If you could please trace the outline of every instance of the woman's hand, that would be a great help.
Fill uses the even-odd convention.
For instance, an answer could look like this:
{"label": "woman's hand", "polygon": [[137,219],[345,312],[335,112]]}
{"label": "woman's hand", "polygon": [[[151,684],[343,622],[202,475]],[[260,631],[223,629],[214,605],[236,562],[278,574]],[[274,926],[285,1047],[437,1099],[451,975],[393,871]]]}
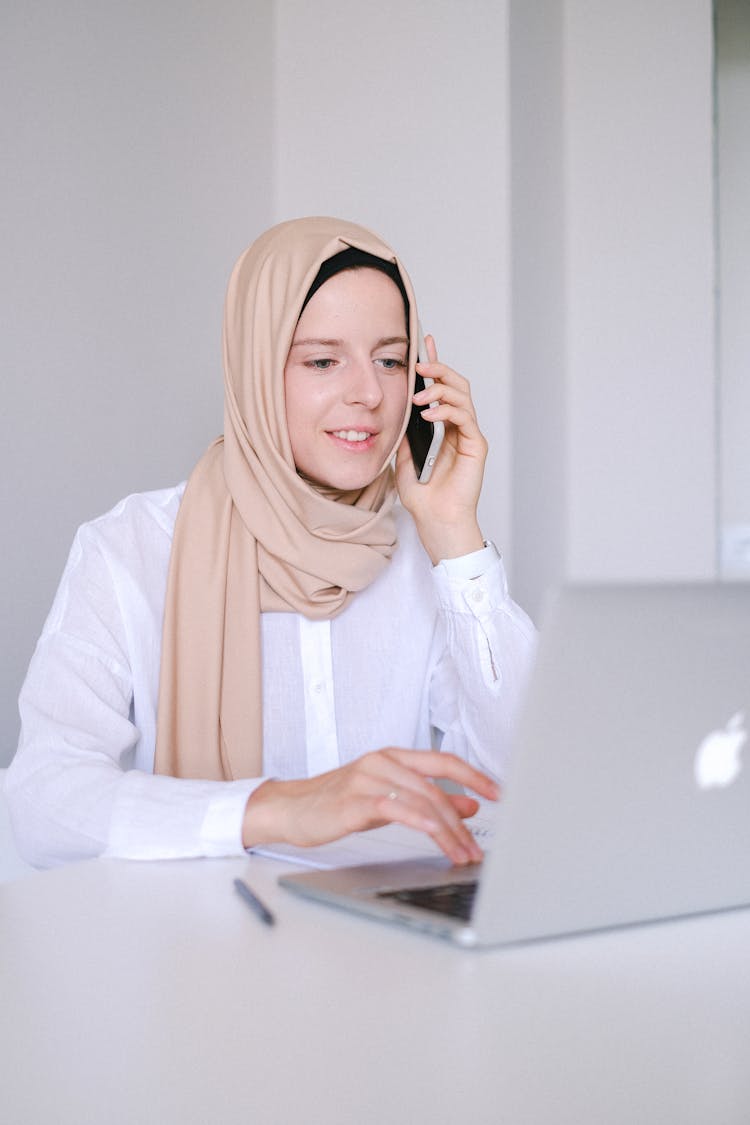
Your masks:
{"label": "woman's hand", "polygon": [[425,339],[429,362],[417,364],[419,374],[433,379],[434,383],[414,396],[414,403],[430,410],[425,416],[431,421],[441,420],[445,426],[445,438],[428,484],[420,484],[417,479],[407,438],[403,439],[398,451],[396,463],[396,479],[401,501],[414,518],[422,542],[433,563],[437,564],[441,559],[458,557],[482,548],[484,543],[477,519],[477,509],[487,453],[487,443],[478,426],[468,381],[446,365],[438,362],[434,339],[429,335]]}
{"label": "woman's hand", "polygon": [[262,843],[285,842],[304,847],[329,842],[348,834],[396,822],[429,834],[455,865],[479,861],[483,854],[462,820],[476,812],[479,803],[469,796],[445,793],[432,779],[444,778],[470,788],[483,797],[496,800],[500,792],[493,780],[450,753],[389,748],[366,754],[350,764],[309,779],[286,781],[267,780],[249,797],[243,824],[243,845],[248,848]]}

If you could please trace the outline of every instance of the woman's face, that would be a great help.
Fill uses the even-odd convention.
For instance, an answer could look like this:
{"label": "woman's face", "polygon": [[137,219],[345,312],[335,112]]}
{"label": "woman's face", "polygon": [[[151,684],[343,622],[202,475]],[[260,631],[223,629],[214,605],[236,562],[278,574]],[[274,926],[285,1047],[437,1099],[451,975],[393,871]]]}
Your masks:
{"label": "woman's face", "polygon": [[408,337],[403,299],[397,285],[378,269],[360,268],[335,274],[314,293],[299,319],[285,367],[285,391],[287,424],[296,468],[313,482],[342,491],[359,490],[376,478],[396,440],[406,414]]}

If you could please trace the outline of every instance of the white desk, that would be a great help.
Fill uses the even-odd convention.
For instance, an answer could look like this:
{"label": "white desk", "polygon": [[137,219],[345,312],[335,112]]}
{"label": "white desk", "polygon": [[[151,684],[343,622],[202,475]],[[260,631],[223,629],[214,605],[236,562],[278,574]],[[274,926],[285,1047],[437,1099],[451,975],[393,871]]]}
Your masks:
{"label": "white desk", "polygon": [[[750,1120],[750,911],[487,953],[460,951],[428,938],[294,898],[275,885],[279,864],[254,859],[146,864],[96,860],[0,887],[0,1116],[5,1125],[218,1125],[448,1123],[563,1125],[746,1125]],[[233,891],[232,878],[241,873],[277,912],[278,925],[266,928]]]}

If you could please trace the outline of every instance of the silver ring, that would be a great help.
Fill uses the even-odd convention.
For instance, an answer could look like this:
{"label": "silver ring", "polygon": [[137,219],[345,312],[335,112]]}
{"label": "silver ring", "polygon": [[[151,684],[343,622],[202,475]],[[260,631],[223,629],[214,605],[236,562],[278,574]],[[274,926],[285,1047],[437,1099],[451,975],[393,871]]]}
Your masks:
{"label": "silver ring", "polygon": [[393,801],[397,800],[399,795],[397,791],[391,790],[387,796],[389,800]]}

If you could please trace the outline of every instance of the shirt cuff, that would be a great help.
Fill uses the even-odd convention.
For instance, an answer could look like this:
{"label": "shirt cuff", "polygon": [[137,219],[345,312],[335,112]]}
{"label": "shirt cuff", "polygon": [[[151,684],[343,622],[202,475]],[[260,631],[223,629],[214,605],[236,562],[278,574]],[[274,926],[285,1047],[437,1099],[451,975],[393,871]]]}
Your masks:
{"label": "shirt cuff", "polygon": [[478,578],[487,573],[496,561],[500,559],[499,553],[493,542],[485,540],[485,544],[483,548],[460,557],[442,560],[437,564],[437,568],[441,568],[449,578],[466,581]]}
{"label": "shirt cuff", "polygon": [[216,857],[245,854],[242,842],[242,830],[246,805],[250,796],[266,778],[260,778],[228,783],[211,799],[202,822],[200,834],[203,854],[208,857]]}
{"label": "shirt cuff", "polygon": [[445,611],[464,614],[468,613],[481,620],[490,616],[499,609],[506,607],[509,599],[507,582],[503,562],[493,543],[488,543],[483,549],[456,559],[443,560],[432,569],[439,603]]}

